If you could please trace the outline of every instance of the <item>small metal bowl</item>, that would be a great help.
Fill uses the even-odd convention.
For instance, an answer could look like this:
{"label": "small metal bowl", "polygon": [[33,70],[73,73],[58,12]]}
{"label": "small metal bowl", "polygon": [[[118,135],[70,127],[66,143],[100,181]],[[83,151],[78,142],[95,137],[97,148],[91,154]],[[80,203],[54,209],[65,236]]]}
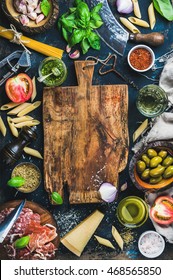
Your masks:
{"label": "small metal bowl", "polygon": [[[161,255],[163,252],[165,248],[165,242],[163,238],[158,232],[154,231],[145,231],[147,232],[143,232],[138,241],[138,246],[140,253],[144,256],[148,258],[155,258]],[[145,244],[147,245],[145,248]],[[149,247],[150,245],[150,249]]]}
{"label": "small metal bowl", "polygon": [[28,162],[23,162],[15,166],[15,167],[12,172],[11,177],[20,176],[24,178],[25,179],[25,183],[23,186],[16,188],[19,191],[25,193],[30,193],[36,190],[39,186],[41,182],[41,173],[39,169],[35,164]]}
{"label": "small metal bowl", "polygon": [[21,30],[27,33],[33,34],[36,33],[40,33],[44,32],[52,27],[56,21],[59,13],[59,7],[56,0],[49,0],[51,7],[49,15],[37,24],[36,23],[34,20],[30,20],[28,25],[25,26],[20,22],[19,17],[20,13],[16,11],[13,4],[14,0],[1,0],[1,7],[5,14],[8,18],[11,23],[15,25],[15,27],[19,30]]}
{"label": "small metal bowl", "polygon": [[[135,71],[140,72],[145,72],[151,69],[154,64],[155,60],[155,55],[153,51],[150,47],[141,44],[141,45],[134,46],[129,52],[127,58],[128,63],[131,68]],[[142,49],[146,51],[148,53],[149,53],[151,60],[150,64],[145,68],[143,68],[143,62],[141,58],[140,59],[140,54],[136,52],[138,51],[136,50],[139,50]],[[131,61],[131,57],[133,53],[140,64],[141,68],[136,66]]]}

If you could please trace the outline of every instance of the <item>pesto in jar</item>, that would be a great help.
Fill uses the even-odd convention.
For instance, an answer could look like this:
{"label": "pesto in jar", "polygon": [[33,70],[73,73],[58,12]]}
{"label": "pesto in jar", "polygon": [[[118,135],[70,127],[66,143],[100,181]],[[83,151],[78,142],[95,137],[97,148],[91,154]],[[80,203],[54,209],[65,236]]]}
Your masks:
{"label": "pesto in jar", "polygon": [[41,77],[46,75],[51,74],[50,76],[45,79],[44,79],[43,83],[47,85],[48,86],[57,86],[62,84],[65,80],[67,76],[67,69],[63,61],[57,58],[51,57],[44,59],[40,65],[39,70],[39,74]]}

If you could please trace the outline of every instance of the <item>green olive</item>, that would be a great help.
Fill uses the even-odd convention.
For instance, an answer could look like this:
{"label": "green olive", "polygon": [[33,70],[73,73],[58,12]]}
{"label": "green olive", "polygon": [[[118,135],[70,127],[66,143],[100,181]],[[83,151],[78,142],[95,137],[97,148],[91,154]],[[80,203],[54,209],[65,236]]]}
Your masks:
{"label": "green olive", "polygon": [[150,179],[149,183],[152,184],[157,184],[158,183],[163,179],[162,176],[160,176],[156,178],[150,178]]}
{"label": "green olive", "polygon": [[168,155],[163,161],[162,165],[166,167],[170,166],[173,162],[173,157]]}
{"label": "green olive", "polygon": [[146,164],[147,168],[149,166],[150,162],[150,160],[148,156],[146,155],[148,154],[143,154],[141,158],[142,158],[142,159]]}
{"label": "green olive", "polygon": [[161,165],[156,166],[158,167],[152,169],[151,171],[150,169],[150,176],[154,178],[156,178],[160,176],[164,173],[165,167]]}
{"label": "green olive", "polygon": [[156,150],[155,150],[151,148],[147,150],[147,154],[150,159],[156,156],[157,156],[157,154]]}
{"label": "green olive", "polygon": [[148,168],[144,170],[141,175],[141,179],[145,181],[146,180],[150,178],[150,169]]}
{"label": "green olive", "polygon": [[162,157],[162,159],[166,158],[167,154],[167,151],[163,150],[161,150],[158,154],[158,156]]}
{"label": "green olive", "polygon": [[141,173],[146,169],[146,165],[144,161],[139,160],[139,162],[138,160],[136,164],[137,170],[140,174]]}
{"label": "green olive", "polygon": [[162,157],[158,156],[154,157],[150,160],[150,167],[153,168],[157,167],[162,161]]}
{"label": "green olive", "polygon": [[171,166],[168,166],[165,170],[163,174],[163,177],[166,179],[171,178],[173,175],[173,165],[169,165]]}

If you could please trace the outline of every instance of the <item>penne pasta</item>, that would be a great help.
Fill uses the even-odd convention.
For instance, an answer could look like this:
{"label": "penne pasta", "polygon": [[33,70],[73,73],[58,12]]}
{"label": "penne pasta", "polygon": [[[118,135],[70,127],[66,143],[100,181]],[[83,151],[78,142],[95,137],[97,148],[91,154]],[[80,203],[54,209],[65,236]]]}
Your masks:
{"label": "penne pasta", "polygon": [[146,27],[146,28],[151,26],[148,24],[149,23],[145,21],[135,17],[129,17],[128,20],[132,23],[142,27]]}
{"label": "penne pasta", "polygon": [[30,126],[28,127],[33,126],[40,124],[40,121],[36,120],[27,120],[29,121],[20,122],[13,125],[17,128],[22,128],[24,126]]}
{"label": "penne pasta", "polygon": [[139,5],[138,0],[132,0],[134,8],[134,13],[137,18],[141,18],[141,13]]}
{"label": "penne pasta", "polygon": [[8,110],[13,108],[16,107],[22,103],[18,103],[10,102],[1,106],[0,110]]}
{"label": "penne pasta", "polygon": [[12,121],[11,117],[8,116],[7,119],[7,121],[9,125],[9,127],[12,133],[15,137],[18,137],[19,134],[17,128],[15,127],[13,122]]}
{"label": "penne pasta", "polygon": [[41,105],[41,101],[36,101],[35,103],[31,104],[29,105],[31,106],[28,106],[22,110],[17,114],[18,117],[23,116],[30,112],[34,110]]}
{"label": "penne pasta", "polygon": [[148,8],[148,13],[150,25],[150,28],[153,29],[156,23],[156,19],[154,10],[154,6],[153,3],[151,3]]}
{"label": "penne pasta", "polygon": [[33,117],[27,115],[25,116],[20,117],[12,118],[13,123],[19,123],[31,120],[33,120]]}
{"label": "penne pasta", "polygon": [[43,158],[39,151],[36,150],[28,147],[25,147],[24,150],[25,153],[38,158],[43,159]]}
{"label": "penne pasta", "polygon": [[120,21],[122,22],[124,26],[128,28],[132,33],[140,33],[139,29],[132,24],[129,20],[123,17],[120,17]]}
{"label": "penne pasta", "polygon": [[9,115],[16,115],[22,110],[27,107],[31,105],[31,103],[24,103],[20,104],[20,105],[16,107],[12,110],[7,113]]}
{"label": "penne pasta", "polygon": [[6,131],[6,127],[2,118],[1,117],[0,115],[0,130],[3,136],[5,137],[6,133],[7,129]]}
{"label": "penne pasta", "polygon": [[32,103],[37,95],[36,82],[35,75],[32,80],[33,86],[33,92],[31,97],[31,101]]}

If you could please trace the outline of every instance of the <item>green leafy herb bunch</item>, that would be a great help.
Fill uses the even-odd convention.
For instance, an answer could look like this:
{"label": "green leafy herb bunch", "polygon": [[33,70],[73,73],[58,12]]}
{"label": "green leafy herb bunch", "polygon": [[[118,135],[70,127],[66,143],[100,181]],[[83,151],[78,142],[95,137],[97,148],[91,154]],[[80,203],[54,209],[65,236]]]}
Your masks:
{"label": "green leafy herb bunch", "polygon": [[90,10],[88,6],[84,1],[80,0],[75,0],[74,3],[73,7],[69,8],[69,11],[63,14],[60,18],[58,22],[58,27],[62,32],[62,34],[64,38],[67,42],[70,48],[71,47],[72,47],[76,45],[76,44],[80,44],[82,51],[83,54],[87,53],[90,47],[91,47],[96,50],[100,50],[100,39],[98,35],[96,34],[95,30],[100,27],[103,23],[101,16],[100,17],[99,12],[102,7],[102,3],[97,4],[97,5]]}

